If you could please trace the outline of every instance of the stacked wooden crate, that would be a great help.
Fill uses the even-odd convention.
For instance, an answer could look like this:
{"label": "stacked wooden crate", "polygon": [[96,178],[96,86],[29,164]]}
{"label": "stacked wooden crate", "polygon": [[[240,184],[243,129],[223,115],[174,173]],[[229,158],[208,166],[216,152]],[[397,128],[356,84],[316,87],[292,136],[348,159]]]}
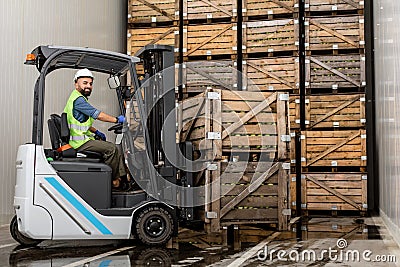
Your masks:
{"label": "stacked wooden crate", "polygon": [[[301,205],[305,214],[320,211],[332,211],[336,213],[344,210],[365,212],[367,208],[366,140],[365,119],[365,70],[363,1],[358,2],[341,0],[308,0],[306,7],[306,71],[305,122],[306,130],[301,132],[301,196],[296,197],[296,175],[292,175],[291,186],[292,208],[296,207],[296,201],[301,201]],[[300,129],[300,96],[291,96],[291,129]],[[293,166],[296,162],[294,138],[292,144],[291,155]]]}

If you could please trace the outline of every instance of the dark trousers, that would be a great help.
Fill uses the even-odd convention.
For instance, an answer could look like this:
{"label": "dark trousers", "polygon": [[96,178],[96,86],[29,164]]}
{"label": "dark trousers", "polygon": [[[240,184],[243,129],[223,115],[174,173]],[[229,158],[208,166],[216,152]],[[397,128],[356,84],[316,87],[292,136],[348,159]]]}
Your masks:
{"label": "dark trousers", "polygon": [[97,140],[90,140],[81,146],[76,150],[81,151],[85,151],[85,150],[97,152],[103,155],[104,162],[112,168],[113,180],[117,179],[122,176],[126,175],[125,167],[123,163],[123,160],[120,154],[116,145],[110,142]]}

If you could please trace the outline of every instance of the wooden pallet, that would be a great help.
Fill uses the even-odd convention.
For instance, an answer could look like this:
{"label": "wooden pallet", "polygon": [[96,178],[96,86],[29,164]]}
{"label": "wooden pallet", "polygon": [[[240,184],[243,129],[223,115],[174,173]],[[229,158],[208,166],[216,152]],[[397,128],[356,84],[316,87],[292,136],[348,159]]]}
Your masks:
{"label": "wooden pallet", "polygon": [[[183,6],[181,9],[179,6],[179,1],[177,1],[177,6],[176,11],[181,11],[183,14],[184,20],[188,20],[189,23],[193,23],[195,21],[203,21],[205,20],[211,22],[215,19],[229,19],[232,21],[236,21],[237,13],[237,1],[235,0],[183,0]],[[177,16],[180,14],[176,12]],[[178,17],[175,19],[179,19]]]}
{"label": "wooden pallet", "polygon": [[286,230],[288,226],[288,221],[290,218],[290,211],[288,205],[288,180],[289,176],[288,171],[284,169],[282,163],[278,162],[274,163],[252,162],[218,162],[218,170],[208,171],[205,174],[207,183],[206,183],[205,193],[206,199],[210,200],[210,204],[205,205],[206,223],[206,229],[211,232],[216,232],[220,230],[221,226],[247,224],[276,224],[280,230]]}
{"label": "wooden pallet", "polygon": [[183,49],[184,57],[188,58],[198,56],[227,55],[232,55],[237,53],[237,28],[235,23],[219,23],[221,24],[194,25],[184,26],[183,34],[184,42]]}
{"label": "wooden pallet", "polygon": [[151,44],[155,44],[175,46],[175,40],[178,28],[174,27],[154,27],[152,28],[140,28],[128,29],[128,37],[127,46],[128,54],[135,55],[135,53],[146,45]]}
{"label": "wooden pallet", "polygon": [[353,15],[351,16],[338,16],[324,17],[306,18],[307,27],[306,28],[306,50],[334,50],[336,51],[340,49],[359,49],[364,48],[365,43],[364,32],[364,16]]}
{"label": "wooden pallet", "polygon": [[342,0],[305,0],[306,8],[306,12],[342,12],[344,11],[349,12],[353,11],[354,12],[360,12],[364,10],[364,1]]}
{"label": "wooden pallet", "polygon": [[195,61],[187,62],[183,63],[182,68],[182,80],[183,88],[185,93],[200,93],[204,92],[208,89],[220,89],[237,90],[237,84],[238,72],[236,69],[235,62],[231,60],[205,61]]}
{"label": "wooden pallet", "polygon": [[282,91],[293,92],[297,90],[299,82],[299,64],[296,57],[282,57],[278,58],[246,59],[243,63],[243,72],[244,76],[243,81],[244,90],[253,91]]}
{"label": "wooden pallet", "polygon": [[298,0],[268,0],[264,1],[250,0],[243,0],[242,4],[243,8],[243,17],[253,17],[268,16],[272,18],[277,15],[288,15],[292,16],[296,12],[298,11],[296,4],[298,4]]}
{"label": "wooden pallet", "polygon": [[283,19],[281,20],[263,21],[245,22],[243,32],[243,53],[249,54],[254,53],[269,53],[285,51],[294,51],[298,50],[298,46],[296,42],[298,41],[298,25],[296,24],[294,19]]}
{"label": "wooden pallet", "polygon": [[128,5],[128,23],[139,24],[149,24],[161,22],[173,22],[175,19],[175,0],[129,0]]}
{"label": "wooden pallet", "polygon": [[367,175],[364,173],[303,173],[301,181],[301,191],[302,193],[300,199],[296,197],[296,175],[293,174],[291,179],[290,186],[291,206],[294,210],[296,206],[296,201],[301,201],[303,210],[306,211],[310,210],[333,211],[367,211]]}
{"label": "wooden pallet", "polygon": [[[365,94],[339,94],[335,95],[323,95],[307,96],[305,100],[305,124],[307,129],[314,129],[323,128],[327,129],[340,128],[364,128],[366,123],[365,104]],[[293,129],[300,129],[300,100],[299,96],[291,96],[289,107],[290,107],[290,127]]]}
{"label": "wooden pallet", "polygon": [[365,56],[358,54],[351,54],[349,55],[317,56],[307,57],[306,72],[306,86],[309,90],[316,89],[328,89],[334,92],[339,90],[346,91],[346,88],[352,89],[356,88],[363,90],[366,85],[365,68]]}
{"label": "wooden pallet", "polygon": [[239,154],[253,153],[257,153],[269,159],[285,160],[289,158],[288,125],[288,95],[283,93],[268,93],[224,90],[208,90],[197,97],[186,99],[179,105],[178,112],[178,118],[180,133],[180,142],[192,140],[195,150],[203,151],[210,154],[208,160],[221,159]]}
{"label": "wooden pallet", "polygon": [[341,166],[358,168],[365,167],[367,163],[366,142],[366,130],[342,130],[340,131],[306,131],[302,132],[301,141],[301,149],[302,147],[301,156],[301,165],[305,171],[309,167],[334,167]]}

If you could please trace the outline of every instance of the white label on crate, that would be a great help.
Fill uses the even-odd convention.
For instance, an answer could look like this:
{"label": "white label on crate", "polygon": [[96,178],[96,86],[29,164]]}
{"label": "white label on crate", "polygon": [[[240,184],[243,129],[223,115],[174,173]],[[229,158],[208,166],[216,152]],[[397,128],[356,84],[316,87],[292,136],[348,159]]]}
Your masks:
{"label": "white label on crate", "polygon": [[186,88],[186,84],[182,84],[182,88]]}
{"label": "white label on crate", "polygon": [[237,26],[235,25],[236,26],[232,26],[232,30],[235,31],[237,31]]}
{"label": "white label on crate", "polygon": [[247,28],[247,24],[242,24],[242,29],[246,29]]}
{"label": "white label on crate", "polygon": [[306,179],[308,177],[306,175],[302,174],[301,177],[301,179]]}
{"label": "white label on crate", "polygon": [[305,43],[305,47],[309,47],[309,43]]}
{"label": "white label on crate", "polygon": [[333,223],[332,228],[333,230],[337,230],[338,229],[338,225],[334,224]]}
{"label": "white label on crate", "polygon": [[306,158],[302,157],[301,158],[301,162],[306,162]]}
{"label": "white label on crate", "polygon": [[301,135],[300,138],[301,140],[305,140],[305,135]]}
{"label": "white label on crate", "polygon": [[282,215],[286,216],[290,216],[291,214],[291,209],[282,209]]}
{"label": "white label on crate", "polygon": [[311,84],[309,82],[305,82],[305,86],[307,87]]}
{"label": "white label on crate", "polygon": [[174,48],[174,52],[179,52],[179,48]]}
{"label": "white label on crate", "polygon": [[179,16],[179,10],[177,11],[175,11],[175,16]]}
{"label": "white label on crate", "polygon": [[300,87],[299,86],[299,83],[296,83],[296,88]]}
{"label": "white label on crate", "polygon": [[274,52],[274,49],[272,48],[270,48],[267,50],[270,54],[270,52]]}
{"label": "white label on crate", "polygon": [[237,13],[237,9],[232,9],[232,13],[234,14]]}
{"label": "white label on crate", "polygon": [[186,63],[183,63],[182,65],[182,69],[183,67],[185,70],[186,66]]}
{"label": "white label on crate", "polygon": [[215,164],[211,163],[207,163],[207,170],[213,171],[218,170],[218,165],[214,163]]}
{"label": "white label on crate", "polygon": [[300,99],[295,99],[295,103],[298,104],[300,103]]}
{"label": "white label on crate", "polygon": [[177,30],[178,31],[174,31],[175,36],[176,35],[179,35],[179,31]]}
{"label": "white label on crate", "polygon": [[129,38],[133,35],[130,33],[128,33],[127,36]]}
{"label": "white label on crate", "polygon": [[274,90],[274,86],[271,85],[267,88],[270,90]]}
{"label": "white label on crate", "polygon": [[[296,46],[299,46],[299,42],[297,40],[295,43]],[[298,62],[298,61],[297,60],[297,62]]]}
{"label": "white label on crate", "polygon": [[364,57],[361,57],[361,61],[366,61],[366,57],[362,56]]}
{"label": "white label on crate", "polygon": [[360,84],[363,86],[366,86],[366,81],[364,81]]}
{"label": "white label on crate", "polygon": [[337,206],[336,205],[332,205],[334,206],[331,206],[331,210],[337,210]]}
{"label": "white label on crate", "polygon": [[183,13],[183,16],[186,17],[187,17],[187,13]]}
{"label": "white label on crate", "polygon": [[300,119],[296,119],[295,122],[296,124],[300,124]]}
{"label": "white label on crate", "polygon": [[128,14],[128,19],[132,18],[132,15],[130,14]]}
{"label": "white label on crate", "polygon": [[242,86],[242,90],[244,91],[247,90],[247,86]]}
{"label": "white label on crate", "polygon": [[305,103],[308,104],[310,103],[310,100],[309,99],[305,99]]}
{"label": "white label on crate", "polygon": [[182,50],[184,54],[185,53],[187,52],[187,48],[183,48]]}
{"label": "white label on crate", "polygon": [[151,20],[153,22],[157,22],[157,17],[152,17]]}
{"label": "white label on crate", "polygon": [[237,47],[235,46],[231,48],[233,49],[232,50],[236,51],[237,49]]}
{"label": "white label on crate", "polygon": [[368,178],[368,176],[366,175],[362,175],[362,180],[367,180]]}
{"label": "white label on crate", "polygon": [[305,120],[305,124],[308,125],[310,124],[309,120]]}
{"label": "white label on crate", "polygon": [[306,59],[305,62],[305,64],[310,64],[310,60],[308,59]]}
{"label": "white label on crate", "polygon": [[364,24],[365,20],[364,19],[360,19],[359,22],[360,24]]}
{"label": "white label on crate", "polygon": [[360,123],[365,124],[366,123],[366,119],[360,119]]}
{"label": "white label on crate", "polygon": [[244,59],[242,62],[243,65],[246,65],[247,63],[246,59],[245,61]]}
{"label": "white label on crate", "polygon": [[242,45],[242,50],[244,50],[248,48],[244,45]]}
{"label": "white label on crate", "polygon": [[180,64],[178,63],[173,64],[175,65],[175,69],[179,69]]}
{"label": "white label on crate", "polygon": [[338,10],[338,8],[335,4],[333,7],[332,5],[332,10],[334,11]]}
{"label": "white label on crate", "polygon": [[366,100],[366,98],[365,97],[361,97],[360,100],[360,102],[365,102]]}
{"label": "white label on crate", "polygon": [[339,127],[340,125],[340,123],[338,122],[333,122],[333,127]]}
{"label": "white label on crate", "polygon": [[364,204],[361,206],[365,209],[369,208],[368,207],[368,204]]}
{"label": "white label on crate", "polygon": [[331,164],[331,166],[338,166],[337,161],[332,161]]}
{"label": "white label on crate", "polygon": [[220,140],[221,138],[221,133],[219,132],[207,132],[207,139],[214,140]]}
{"label": "white label on crate", "polygon": [[131,52],[129,51],[128,50],[127,55],[131,55]]}
{"label": "white label on crate", "polygon": [[207,19],[210,19],[214,16],[212,14],[207,14]]}
{"label": "white label on crate", "polygon": [[338,49],[338,45],[337,44],[333,44],[335,45],[332,45],[332,49],[334,49],[334,50]]}
{"label": "white label on crate", "polygon": [[291,161],[291,164],[295,164],[296,162],[295,158],[294,160],[293,158]]}
{"label": "white label on crate", "polygon": [[183,33],[187,33],[188,31],[187,27],[186,29],[185,27],[183,30]]}
{"label": "white label on crate", "polygon": [[207,86],[206,88],[207,90],[211,90],[212,88],[212,86]]}
{"label": "white label on crate", "polygon": [[207,92],[207,97],[208,99],[217,100],[221,99],[220,96],[221,95],[217,92]]}
{"label": "white label on crate", "polygon": [[360,45],[365,45],[365,41],[362,40],[360,41],[359,42]]}
{"label": "white label on crate", "polygon": [[237,66],[237,62],[235,61],[233,65],[236,66]]}
{"label": "white label on crate", "polygon": [[217,212],[207,212],[206,215],[207,218],[210,219],[214,219],[218,218]]}
{"label": "white label on crate", "polygon": [[359,4],[361,6],[365,5],[364,4],[364,1],[360,1]]}
{"label": "white label on crate", "polygon": [[361,160],[364,161],[368,160],[367,159],[367,156],[361,156]]}
{"label": "white label on crate", "polygon": [[293,139],[296,135],[296,133],[295,132],[291,132],[290,135]]}
{"label": "white label on crate", "polygon": [[236,87],[234,88],[238,87],[238,85],[236,82],[234,85],[233,83],[233,87]]}
{"label": "white label on crate", "polygon": [[294,182],[296,181],[296,177],[292,177],[291,181]]}
{"label": "white label on crate", "polygon": [[305,8],[309,8],[311,6],[309,4],[305,4]]}
{"label": "white label on crate", "polygon": [[366,139],[367,137],[367,135],[365,134],[361,134],[361,139]]}
{"label": "white label on crate", "polygon": [[207,50],[206,53],[206,55],[211,55],[212,53],[212,51],[211,50]]}
{"label": "white label on crate", "polygon": [[309,26],[309,21],[305,21],[304,24],[305,26]]}
{"label": "white label on crate", "polygon": [[333,91],[334,90],[338,89],[338,85],[337,84],[333,84],[332,87]]}
{"label": "white label on crate", "polygon": [[294,24],[299,24],[299,20],[298,19],[294,19]]}
{"label": "white label on crate", "polygon": [[243,9],[242,10],[243,13],[247,12],[247,9],[245,8]]}
{"label": "white label on crate", "polygon": [[273,10],[268,10],[267,14],[270,15],[274,14],[273,13]]}
{"label": "white label on crate", "polygon": [[363,229],[363,233],[368,233],[368,228],[364,228],[366,229]]}
{"label": "white label on crate", "polygon": [[290,163],[283,163],[282,166],[283,169],[286,170],[290,170]]}
{"label": "white label on crate", "polygon": [[299,6],[299,4],[294,4],[294,8],[298,8]]}

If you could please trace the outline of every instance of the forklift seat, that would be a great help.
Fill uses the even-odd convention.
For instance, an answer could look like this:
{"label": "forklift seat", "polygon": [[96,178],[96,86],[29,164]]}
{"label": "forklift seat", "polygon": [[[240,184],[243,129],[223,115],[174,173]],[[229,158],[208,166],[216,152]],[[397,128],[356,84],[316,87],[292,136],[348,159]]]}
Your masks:
{"label": "forklift seat", "polygon": [[[48,126],[51,142],[52,148],[54,151],[58,151],[58,149],[69,142],[70,136],[67,119],[67,114],[62,112],[62,115],[55,114],[51,114],[48,122]],[[72,149],[65,150],[60,152],[60,155],[64,161],[81,161],[100,162],[103,157],[101,153],[96,152],[92,151],[81,151],[70,148]]]}

